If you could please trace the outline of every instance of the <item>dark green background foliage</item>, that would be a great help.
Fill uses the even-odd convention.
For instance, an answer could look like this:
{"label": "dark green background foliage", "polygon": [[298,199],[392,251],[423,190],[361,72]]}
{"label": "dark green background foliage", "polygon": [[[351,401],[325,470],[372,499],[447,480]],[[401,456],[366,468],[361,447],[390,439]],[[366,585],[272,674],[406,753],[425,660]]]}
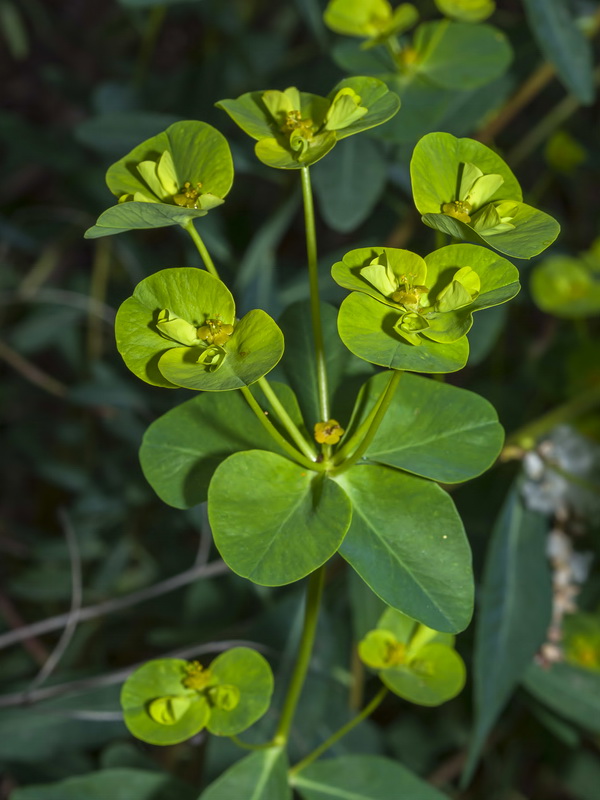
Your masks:
{"label": "dark green background foliage", "polygon": [[[480,42],[467,23],[446,33],[436,52],[426,50],[433,27],[418,28],[412,43],[423,59],[414,74],[398,76],[385,48],[360,49],[360,40],[333,34],[323,23],[324,0],[109,0],[103,3],[0,0],[0,50],[3,104],[0,113],[0,423],[2,429],[0,511],[0,800],[195,800],[216,779],[203,798],[237,798],[236,788],[267,774],[262,800],[287,800],[286,755],[274,749],[244,757],[230,740],[200,733],[186,743],[162,749],[133,740],[122,721],[118,691],[135,664],[160,657],[195,658],[207,663],[234,642],[260,650],[276,674],[273,706],[244,737],[256,743],[272,737],[300,635],[303,601],[300,584],[277,588],[255,585],[226,569],[212,543],[204,501],[210,476],[228,451],[218,429],[208,443],[190,431],[190,446],[204,455],[189,491],[167,485],[155,457],[172,431],[156,426],[144,445],[141,462],[149,481],[161,480],[167,506],[153,493],[140,468],[138,451],[145,429],[179,402],[190,401],[171,420],[185,431],[198,406],[217,421],[223,416],[214,396],[148,386],[130,374],[117,353],[113,333],[115,310],[141,280],[165,267],[199,267],[197,252],[178,226],[84,242],[83,233],[112,201],[104,179],[107,165],[178,120],[197,119],[215,126],[231,142],[236,178],[225,204],[198,221],[204,239],[235,299],[238,316],[258,307],[278,321],[286,337],[286,354],[271,377],[292,386],[308,426],[316,421],[301,205],[296,170],[271,170],[255,159],[253,144],[214,103],[259,89],[295,87],[323,96],[348,74],[381,76],[402,98],[402,109],[390,123],[342,141],[311,170],[317,205],[322,299],[336,308],[348,293],[330,279],[330,267],[352,249],[382,245],[429,254],[440,244],[439,233],[422,224],[411,195],[409,161],[418,137],[435,130],[474,138],[497,150],[518,176],[524,202],[555,216],[563,230],[550,251],[527,262],[507,256],[520,269],[523,290],[515,301],[475,315],[467,367],[435,385],[440,408],[454,386],[466,416],[432,432],[442,457],[419,450],[420,422],[397,407],[367,454],[376,463],[361,486],[341,482],[367,509],[341,553],[350,561],[372,501],[381,509],[404,484],[442,490],[383,464],[440,480],[450,489],[474,552],[476,620],[455,642],[467,666],[467,688],[440,708],[422,708],[389,696],[374,715],[293,780],[293,791],[306,800],[329,798],[332,783],[343,798],[433,800],[597,800],[600,781],[600,636],[590,638],[592,657],[544,669],[533,658],[548,635],[552,587],[545,542],[554,524],[578,532],[575,550],[599,553],[600,423],[597,412],[600,375],[598,205],[600,170],[597,45],[592,34],[595,0],[501,0]],[[377,691],[376,680],[356,659],[356,643],[376,626],[384,605],[338,555],[329,565],[316,646],[290,743],[289,761],[297,762],[355,714]],[[490,466],[468,425],[472,401],[465,388],[491,402],[509,435],[556,407],[570,409],[564,462],[539,465],[549,482],[524,478],[518,461],[499,463],[468,484],[451,463],[453,443],[469,441],[469,478]],[[334,416],[347,427],[356,394],[375,369],[341,347],[331,305],[324,312]],[[254,449],[262,434],[243,424],[241,395],[230,393],[232,428],[243,449]],[[576,603],[597,620],[600,597],[600,572],[596,558]],[[435,2],[416,0],[423,25],[440,24]],[[417,405],[423,377],[410,376],[404,391]],[[534,441],[510,440],[506,457],[523,455],[513,445],[533,446]],[[525,102],[514,108],[509,100],[520,89]],[[213,489],[227,495],[227,474]],[[531,433],[549,434],[553,419]],[[411,526],[420,511],[404,509]],[[482,42],[500,41],[498,53]]]}

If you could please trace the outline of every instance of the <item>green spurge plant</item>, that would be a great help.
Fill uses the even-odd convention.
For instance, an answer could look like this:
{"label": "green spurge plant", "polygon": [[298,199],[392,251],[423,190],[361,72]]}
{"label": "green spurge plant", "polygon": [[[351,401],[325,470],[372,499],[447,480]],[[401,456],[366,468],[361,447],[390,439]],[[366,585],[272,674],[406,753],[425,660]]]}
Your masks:
{"label": "green spurge plant", "polygon": [[[548,215],[523,204],[518,182],[500,157],[477,142],[436,132],[419,141],[412,160],[413,197],[427,224],[468,243],[452,243],[424,256],[406,250],[374,245],[351,250],[331,268],[334,281],[349,292],[336,317],[340,340],[325,332],[332,310],[320,301],[310,166],[327,155],[338,140],[385,123],[398,111],[399,99],[378,78],[360,77],[344,80],[325,98],[291,89],[253,92],[217,104],[256,141],[256,156],[270,167],[299,170],[304,205],[313,352],[304,351],[303,360],[315,364],[314,391],[307,402],[301,363],[285,363],[283,330],[294,349],[294,314],[284,314],[280,326],[264,311],[256,308],[238,319],[233,295],[223,282],[193,221],[224,201],[232,180],[231,158],[224,137],[205,123],[181,122],[142,144],[109,169],[107,181],[120,202],[102,215],[88,236],[107,235],[131,228],[179,224],[191,235],[206,268],[167,268],[143,280],[119,309],[116,322],[117,347],[130,370],[146,383],[165,388],[183,387],[200,392],[150,425],[141,447],[141,463],[147,479],[164,501],[182,510],[206,501],[216,548],[232,571],[262,586],[282,586],[308,577],[304,627],[295,666],[274,733],[265,743],[249,745],[236,738],[267,712],[274,684],[267,660],[249,648],[230,648],[206,666],[177,659],[150,661],[127,678],[121,697],[126,723],[133,735],[152,744],[176,744],[204,729],[258,750],[231,768],[201,796],[206,800],[219,797],[291,798],[291,786],[310,799],[310,777],[321,773],[318,757],[392,693],[417,704],[437,705],[454,697],[463,687],[466,668],[454,648],[454,636],[468,626],[473,611],[473,578],[470,549],[460,517],[448,492],[438,485],[463,482],[481,474],[496,460],[504,434],[492,406],[478,395],[424,376],[459,371],[467,362],[473,313],[509,301],[520,289],[518,269],[483,243],[504,253],[529,257],[551,243],[559,227]],[[360,714],[287,772],[287,745],[313,646],[327,564],[337,553],[388,608],[359,645],[359,656],[384,684]],[[371,3],[347,25],[344,14],[350,3],[331,2],[326,17],[330,25],[380,41],[398,33],[414,13],[408,5],[393,13],[387,3]],[[345,347],[360,361],[386,368],[364,381],[348,419],[334,404],[328,356],[338,357]],[[283,357],[284,370],[273,383],[266,377]],[[397,768],[383,759],[382,771],[396,774]],[[330,786],[345,786],[342,776]]]}

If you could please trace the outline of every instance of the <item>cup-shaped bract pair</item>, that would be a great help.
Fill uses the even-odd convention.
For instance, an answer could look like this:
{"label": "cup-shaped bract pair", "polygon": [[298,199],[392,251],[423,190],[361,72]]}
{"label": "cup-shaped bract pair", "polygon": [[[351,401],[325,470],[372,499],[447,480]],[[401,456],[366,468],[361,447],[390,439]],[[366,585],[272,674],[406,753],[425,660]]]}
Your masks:
{"label": "cup-shaped bract pair", "polygon": [[454,648],[454,635],[436,631],[423,625],[394,609],[388,608],[379,619],[376,629],[369,632],[359,644],[359,656],[366,665],[377,671],[382,682],[395,694],[413,703],[428,706],[437,706],[457,696],[464,686],[466,673],[464,663]]}
{"label": "cup-shaped bract pair", "polygon": [[237,321],[234,300],[224,283],[202,270],[195,268],[174,268],[163,270],[147,278],[137,285],[132,296],[121,305],[117,314],[115,328],[118,349],[129,369],[146,383],[167,388],[183,387],[196,390],[219,391],[238,389],[253,383],[266,374],[280,361],[284,347],[283,334],[272,318],[262,310],[253,310]]}
{"label": "cup-shaped bract pair", "polygon": [[589,250],[578,257],[563,255],[552,256],[537,263],[533,268],[530,286],[533,299],[537,306],[547,313],[563,318],[574,319],[600,315],[600,239],[597,239]]}
{"label": "cup-shaped bract pair", "polygon": [[133,229],[144,229],[162,227],[178,224],[184,226],[195,218],[206,215],[210,209],[222,204],[233,183],[233,164],[230,149],[225,137],[210,125],[197,121],[182,121],[172,125],[165,131],[143,142],[109,168],[106,177],[107,185],[120,202],[100,215],[96,224],[86,232],[86,238],[95,238]]}
{"label": "cup-shaped bract pair", "polygon": [[232,736],[244,731],[257,721],[268,709],[274,685],[272,671],[267,661],[257,652],[249,648],[239,647],[222,653],[205,669],[197,662],[169,658],[150,661],[135,671],[123,685],[120,698],[126,726],[137,739],[156,745],[171,745],[187,740],[205,728],[217,736]]}
{"label": "cup-shaped bract pair", "polygon": [[475,23],[482,22],[494,13],[496,5],[494,0],[434,0],[439,11],[446,16],[459,21],[464,22]]}
{"label": "cup-shaped bract pair", "polygon": [[301,92],[292,86],[284,91],[273,90],[249,92],[234,100],[226,99],[217,103],[248,135],[257,140],[255,152],[260,161],[269,166],[282,169],[299,169],[315,163],[325,156],[339,140],[382,124],[391,118],[400,108],[400,100],[381,80],[368,77],[354,77],[341,81],[327,97]]}
{"label": "cup-shaped bract pair", "polygon": [[499,155],[481,143],[467,138],[459,139],[447,133],[436,132],[425,135],[415,146],[410,166],[414,202],[425,224],[455,238],[487,245],[504,254],[518,258],[529,259],[546,249],[557,237],[561,227],[552,217],[522,202],[522,190],[515,176]]}
{"label": "cup-shaped bract pair", "polygon": [[416,24],[419,18],[419,12],[412,3],[403,3],[394,9],[388,0],[330,0],[323,16],[325,24],[335,32],[345,35],[362,37],[368,40],[362,47],[366,47],[383,42],[390,37],[400,35]]}
{"label": "cup-shaped bract pair", "polygon": [[378,365],[402,370],[435,373],[456,371],[465,365],[469,351],[466,336],[472,325],[473,312],[508,301],[520,291],[518,271],[512,264],[489,250],[469,244],[449,245],[423,258],[407,250],[381,247],[362,248],[351,251],[332,267],[332,275],[337,284],[353,291],[342,303],[338,319],[338,328],[342,342],[357,356]]}

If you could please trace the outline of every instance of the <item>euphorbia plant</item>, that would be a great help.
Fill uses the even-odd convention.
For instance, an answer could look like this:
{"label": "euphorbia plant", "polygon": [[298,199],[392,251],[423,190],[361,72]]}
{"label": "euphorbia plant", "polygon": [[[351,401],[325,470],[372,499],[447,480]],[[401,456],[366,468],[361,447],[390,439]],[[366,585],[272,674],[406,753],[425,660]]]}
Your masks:
{"label": "euphorbia plant", "polygon": [[[309,169],[342,139],[386,122],[399,108],[398,98],[378,79],[359,77],[343,81],[325,98],[290,89],[252,92],[218,104],[256,141],[256,156],[270,167],[299,170],[303,195],[315,371],[316,419],[287,384],[267,378],[284,353],[284,333],[262,308],[237,318],[233,296],[221,279],[193,221],[225,198],[231,183],[231,159],[223,136],[203,123],[184,122],[149,140],[108,170],[108,183],[121,202],[101,216],[89,236],[111,234],[129,228],[180,224],[193,238],[208,273],[196,268],[168,268],[143,280],[120,308],[116,324],[117,344],[126,364],[142,381],[166,388],[184,387],[200,392],[150,425],[140,451],[144,474],[162,499],[180,509],[206,501],[216,547],[233,572],[262,586],[279,586],[308,578],[304,628],[290,684],[272,737],[208,788],[202,798],[241,796],[290,798],[292,786],[308,799],[311,774],[328,785],[316,758],[381,703],[388,690],[417,704],[436,705],[456,696],[464,682],[464,664],[453,648],[454,636],[468,626],[474,605],[470,547],[451,496],[437,484],[459,483],[479,475],[491,465],[502,448],[503,433],[491,404],[475,394],[422,376],[457,371],[467,362],[472,313],[509,301],[519,290],[518,270],[504,258],[477,244],[451,244],[426,255],[375,245],[352,250],[331,268],[334,280],[350,292],[337,316],[340,341],[324,335],[317,269],[317,242]],[[338,553],[388,607],[376,627],[360,642],[359,655],[385,684],[356,718],[288,771],[286,749],[313,646],[327,563]],[[519,184],[501,158],[475,142],[434,133],[418,144],[413,160],[413,194],[426,223],[445,232],[507,251],[539,252],[558,229],[552,218],[522,204]],[[171,658],[148,663],[129,678],[121,694],[126,722],[133,735],[155,744],[177,743],[205,728],[215,735],[236,737],[267,711],[272,689],[271,670],[262,655],[236,647],[206,666]],[[348,420],[331,402],[333,392],[326,358],[345,347],[360,360],[385,368],[364,382]],[[382,770],[410,783],[404,770],[382,759]],[[433,141],[436,157],[427,171],[422,166]],[[383,32],[398,28],[398,18],[385,17]]]}

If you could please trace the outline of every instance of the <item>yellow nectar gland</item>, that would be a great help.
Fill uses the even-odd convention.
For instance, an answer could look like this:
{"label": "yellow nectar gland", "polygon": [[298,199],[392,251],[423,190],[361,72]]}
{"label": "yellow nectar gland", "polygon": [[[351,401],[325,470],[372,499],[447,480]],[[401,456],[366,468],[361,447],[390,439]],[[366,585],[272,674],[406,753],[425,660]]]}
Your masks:
{"label": "yellow nectar gland", "polygon": [[406,645],[400,642],[390,643],[388,645],[384,661],[385,659],[386,668],[391,668],[404,664],[406,659]]}
{"label": "yellow nectar gland", "polygon": [[175,204],[182,207],[193,209],[198,209],[198,199],[201,193],[202,183],[197,181],[195,189],[190,182],[186,180],[179,194],[176,194],[173,198]]}
{"label": "yellow nectar gland", "polygon": [[234,330],[233,325],[223,323],[217,319],[207,319],[204,325],[197,329],[197,338],[211,345],[216,344],[222,346],[228,341]]}
{"label": "yellow nectar gland", "polygon": [[335,419],[331,419],[326,422],[320,422],[315,424],[314,429],[314,437],[317,443],[324,444],[333,445],[338,443],[344,433],[344,430]]}
{"label": "yellow nectar gland", "polygon": [[194,661],[186,666],[185,670],[187,674],[185,678],[182,681],[183,686],[190,689],[199,690],[206,688],[212,677],[210,670],[206,669],[197,661]]}
{"label": "yellow nectar gland", "polygon": [[470,214],[472,210],[471,204],[466,201],[457,200],[450,203],[442,204],[442,212],[447,215],[457,219],[465,223],[469,224],[471,220]]}
{"label": "yellow nectar gland", "polygon": [[421,285],[413,285],[412,280],[417,276],[413,274],[402,275],[400,279],[400,284],[402,288],[398,290],[391,295],[391,300],[396,303],[403,305],[411,310],[417,311],[420,303],[420,299],[423,294],[427,294],[429,290],[428,287]]}
{"label": "yellow nectar gland", "polygon": [[302,119],[300,110],[292,110],[287,113],[280,129],[284,134],[289,135],[297,131],[303,135],[307,139],[312,138],[314,125],[312,119]]}

